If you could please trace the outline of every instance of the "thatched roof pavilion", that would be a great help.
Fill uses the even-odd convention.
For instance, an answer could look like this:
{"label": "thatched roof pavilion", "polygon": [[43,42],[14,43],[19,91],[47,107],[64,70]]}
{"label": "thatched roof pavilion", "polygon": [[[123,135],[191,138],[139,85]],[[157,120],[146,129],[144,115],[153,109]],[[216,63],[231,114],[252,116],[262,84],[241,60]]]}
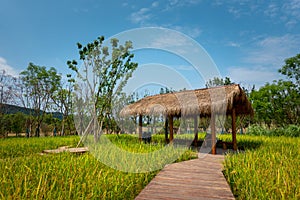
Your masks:
{"label": "thatched roof pavilion", "polygon": [[[139,131],[141,136],[142,116],[157,114],[162,114],[168,117],[170,126],[170,139],[172,142],[173,136],[173,117],[181,117],[183,116],[194,117],[196,121],[198,116],[203,117],[211,117],[211,125],[213,138],[215,138],[215,115],[221,114],[232,115],[232,132],[234,149],[236,149],[236,127],[235,123],[237,115],[253,115],[253,110],[250,102],[245,93],[238,84],[229,85],[202,89],[191,90],[151,96],[146,97],[138,101],[123,108],[120,114],[124,116],[140,116]],[[197,131],[198,122],[195,122],[195,135]]]}

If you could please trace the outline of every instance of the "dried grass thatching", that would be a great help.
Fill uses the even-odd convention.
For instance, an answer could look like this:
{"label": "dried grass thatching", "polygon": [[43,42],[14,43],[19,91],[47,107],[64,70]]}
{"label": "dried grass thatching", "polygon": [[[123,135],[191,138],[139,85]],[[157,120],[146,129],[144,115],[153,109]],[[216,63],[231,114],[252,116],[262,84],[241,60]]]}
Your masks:
{"label": "dried grass thatching", "polygon": [[123,116],[162,114],[164,115],[183,116],[195,115],[206,116],[211,116],[212,113],[217,114],[230,114],[234,107],[237,115],[253,115],[253,110],[251,104],[247,98],[245,93],[238,84],[230,85],[210,88],[191,90],[151,96],[146,97],[138,101],[123,108],[120,113]]}

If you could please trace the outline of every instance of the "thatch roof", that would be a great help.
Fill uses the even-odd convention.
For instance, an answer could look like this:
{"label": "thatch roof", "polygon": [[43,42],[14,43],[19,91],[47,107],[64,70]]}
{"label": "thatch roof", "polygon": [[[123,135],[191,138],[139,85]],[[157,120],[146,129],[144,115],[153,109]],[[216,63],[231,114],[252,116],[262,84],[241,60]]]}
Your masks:
{"label": "thatch roof", "polygon": [[237,115],[253,115],[253,110],[249,101],[245,93],[238,84],[231,85],[209,88],[183,91],[165,94],[162,94],[151,96],[146,97],[138,101],[123,108],[120,113],[123,116],[162,114],[164,115],[183,116],[194,115],[207,116],[211,116],[212,112],[216,114],[230,114],[235,107]]}

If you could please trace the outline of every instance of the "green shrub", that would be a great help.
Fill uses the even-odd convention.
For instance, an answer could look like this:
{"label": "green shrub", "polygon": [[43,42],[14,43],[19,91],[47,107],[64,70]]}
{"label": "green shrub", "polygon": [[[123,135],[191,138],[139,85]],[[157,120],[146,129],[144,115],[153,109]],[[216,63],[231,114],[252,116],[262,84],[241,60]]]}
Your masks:
{"label": "green shrub", "polygon": [[300,137],[300,126],[294,125],[288,125],[284,127],[277,127],[269,129],[265,127],[258,125],[250,125],[247,132],[248,135],[257,136],[279,136],[296,137]]}
{"label": "green shrub", "polygon": [[284,134],[285,136],[296,137],[300,137],[300,126],[292,125],[288,125],[284,130],[285,134]]}
{"label": "green shrub", "polygon": [[265,128],[259,125],[252,125],[248,127],[248,129],[247,134],[255,136],[258,136],[269,135],[269,131]]}

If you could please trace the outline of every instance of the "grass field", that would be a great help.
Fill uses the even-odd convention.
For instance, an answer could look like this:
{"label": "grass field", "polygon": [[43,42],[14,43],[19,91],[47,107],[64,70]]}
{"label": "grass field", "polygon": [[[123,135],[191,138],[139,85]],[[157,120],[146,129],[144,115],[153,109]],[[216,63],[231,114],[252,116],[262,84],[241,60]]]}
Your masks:
{"label": "grass field", "polygon": [[[88,153],[83,155],[73,155],[69,153],[63,153],[55,155],[40,155],[39,153],[45,149],[53,149],[64,145],[75,146],[80,138],[74,137],[22,138],[15,138],[1,139],[0,144],[0,199],[133,199],[149,182],[156,175],[157,171],[142,173],[126,173],[111,168],[101,163],[92,155]],[[140,152],[154,151],[152,145],[140,143],[133,137],[124,135],[120,136],[112,135],[110,139],[125,149]],[[185,151],[187,152],[178,159],[181,160],[191,159],[196,157],[196,153],[191,151]],[[155,147],[159,146],[156,143]]]}
{"label": "grass field", "polygon": [[[240,146],[243,146],[247,150],[243,153],[227,155],[224,164],[224,173],[230,185],[233,192],[237,199],[287,199],[300,199],[300,138],[276,137],[254,136],[240,136],[236,138]],[[224,140],[229,139],[225,136]]]}
{"label": "grass field", "polygon": [[[0,140],[0,199],[133,199],[148,184],[158,171],[142,173],[126,173],[111,168],[101,163],[91,154],[75,155],[68,153],[63,153],[56,155],[39,155],[43,149],[54,149],[60,146],[66,146],[75,147],[80,138],[75,136],[70,137],[24,138],[9,138]],[[246,150],[237,154],[227,154],[224,166],[224,173],[237,199],[300,199],[300,176],[299,172],[300,160],[300,138],[253,136],[237,135],[238,146]],[[126,135],[110,135],[110,140],[119,147],[127,151],[144,153],[155,151],[163,146],[163,136],[154,136],[152,145],[137,142],[137,138]],[[197,157],[196,153],[188,149],[176,162]],[[231,135],[219,135],[219,138],[225,141],[231,141]],[[200,138],[205,137],[201,133]]]}

